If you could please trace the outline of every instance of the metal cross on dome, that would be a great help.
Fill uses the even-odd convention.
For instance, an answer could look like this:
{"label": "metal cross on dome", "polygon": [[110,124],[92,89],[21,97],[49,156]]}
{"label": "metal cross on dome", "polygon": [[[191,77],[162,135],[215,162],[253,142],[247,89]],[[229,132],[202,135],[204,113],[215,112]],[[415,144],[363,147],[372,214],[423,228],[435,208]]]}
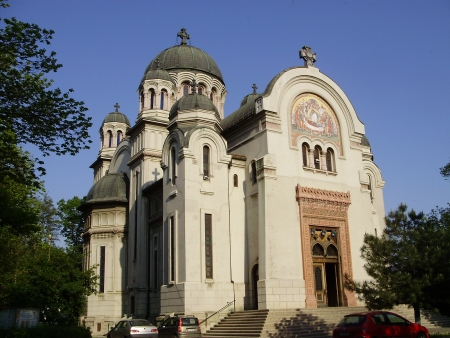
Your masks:
{"label": "metal cross on dome", "polygon": [[299,51],[300,57],[300,58],[304,59],[305,62],[304,65],[310,67],[314,67],[314,63],[317,60],[316,53],[313,53],[311,48],[307,46],[305,46]]}
{"label": "metal cross on dome", "polygon": [[159,69],[161,64],[160,58],[158,57],[155,62],[157,69]]}
{"label": "metal cross on dome", "polygon": [[181,45],[187,45],[187,39],[191,39],[190,38],[189,34],[186,33],[186,29],[184,28],[183,27],[179,33],[178,31],[177,37],[180,37],[182,40],[180,44]]}
{"label": "metal cross on dome", "polygon": [[116,110],[114,111],[117,112],[118,112],[118,110],[120,107],[118,103],[117,102],[114,106]]}
{"label": "metal cross on dome", "polygon": [[195,79],[193,79],[190,84],[190,85],[192,89],[192,93],[196,93],[197,91],[198,84],[197,84]]}
{"label": "metal cross on dome", "polygon": [[257,94],[257,91],[256,91],[258,87],[257,88],[256,84],[253,84],[252,88],[253,90],[253,94]]}

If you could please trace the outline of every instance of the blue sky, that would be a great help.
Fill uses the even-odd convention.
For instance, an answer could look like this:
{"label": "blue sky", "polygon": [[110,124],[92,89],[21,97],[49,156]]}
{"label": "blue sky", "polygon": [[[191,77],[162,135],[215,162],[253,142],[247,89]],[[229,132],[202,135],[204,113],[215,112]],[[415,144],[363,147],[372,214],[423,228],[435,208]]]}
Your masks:
{"label": "blue sky", "polygon": [[85,195],[93,183],[93,172],[89,167],[96,159],[100,146],[99,129],[104,116],[113,111],[116,101],[133,124],[138,114],[138,85],[149,62],[161,51],[177,43],[176,33],[183,27],[187,28],[193,46],[203,49],[214,58],[222,72],[228,93],[225,108],[225,116],[237,109],[242,98],[251,92],[253,82],[263,91],[270,80],[281,71],[289,67],[303,64],[297,53],[303,45],[310,46],[317,55],[316,66],[338,84],[348,96],[365,128],[375,159],[386,182],[384,193],[386,211],[396,208],[401,201],[414,209],[427,212],[436,206],[445,206],[450,200],[450,183],[440,176],[438,169],[450,161],[450,66],[450,1],[340,1],[302,1],[294,0],[260,1],[229,0],[217,1],[123,1],[83,0],[73,1],[51,0],[11,0],[9,9],[0,9],[0,17],[14,17],[56,31],[50,49],[56,51],[58,60],[64,67],[51,76],[62,90],[75,89],[74,98],[84,101],[94,124],[90,131],[93,147],[73,157],[45,157],[47,191],[54,201]]}

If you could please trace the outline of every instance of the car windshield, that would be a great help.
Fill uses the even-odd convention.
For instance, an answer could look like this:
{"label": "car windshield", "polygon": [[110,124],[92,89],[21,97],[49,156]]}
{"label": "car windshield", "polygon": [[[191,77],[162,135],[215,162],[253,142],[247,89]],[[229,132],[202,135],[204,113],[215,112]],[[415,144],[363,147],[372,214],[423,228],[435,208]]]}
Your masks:
{"label": "car windshield", "polygon": [[197,318],[182,318],[182,325],[185,326],[193,326],[198,325],[197,322]]}
{"label": "car windshield", "polygon": [[359,326],[361,325],[365,322],[366,318],[364,315],[348,315],[350,316],[345,316],[339,323],[337,326],[340,327],[355,326]]}
{"label": "car windshield", "polygon": [[133,326],[147,326],[152,325],[149,321],[145,320],[132,320],[134,321],[130,321],[130,325]]}

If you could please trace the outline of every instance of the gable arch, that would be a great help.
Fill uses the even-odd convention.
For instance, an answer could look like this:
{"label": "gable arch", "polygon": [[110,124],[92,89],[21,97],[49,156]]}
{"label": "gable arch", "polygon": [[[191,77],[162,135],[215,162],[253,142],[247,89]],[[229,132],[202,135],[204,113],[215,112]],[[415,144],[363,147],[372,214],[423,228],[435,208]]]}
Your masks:
{"label": "gable arch", "polygon": [[363,160],[363,170],[365,174],[369,174],[373,180],[372,181],[374,185],[374,187],[379,188],[383,188],[385,183],[385,182],[382,178],[380,169],[371,161],[367,160]]}
{"label": "gable arch", "polygon": [[186,156],[188,153],[193,157],[198,158],[202,152],[203,146],[205,143],[209,143],[212,147],[211,150],[213,151],[211,155],[211,161],[213,158],[215,162],[228,164],[231,160],[231,156],[227,154],[227,148],[225,139],[214,130],[210,128],[204,127],[199,127],[190,130],[186,136],[184,151]]}
{"label": "gable arch", "polygon": [[177,130],[170,132],[167,136],[162,147],[161,160],[161,167],[164,171],[169,166],[170,158],[170,151],[173,146],[175,146],[179,157],[180,154],[181,144],[182,135],[179,134],[182,133],[178,130]]}

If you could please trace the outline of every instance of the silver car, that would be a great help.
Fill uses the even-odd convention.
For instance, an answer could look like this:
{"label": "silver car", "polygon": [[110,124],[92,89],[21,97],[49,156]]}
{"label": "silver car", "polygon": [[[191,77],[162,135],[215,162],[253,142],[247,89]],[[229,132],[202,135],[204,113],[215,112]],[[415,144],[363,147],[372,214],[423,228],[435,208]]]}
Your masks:
{"label": "silver car", "polygon": [[150,323],[149,321],[141,319],[125,319],[117,323],[115,327],[110,330],[107,335],[108,338],[154,338],[158,337],[158,332],[157,327]]}

